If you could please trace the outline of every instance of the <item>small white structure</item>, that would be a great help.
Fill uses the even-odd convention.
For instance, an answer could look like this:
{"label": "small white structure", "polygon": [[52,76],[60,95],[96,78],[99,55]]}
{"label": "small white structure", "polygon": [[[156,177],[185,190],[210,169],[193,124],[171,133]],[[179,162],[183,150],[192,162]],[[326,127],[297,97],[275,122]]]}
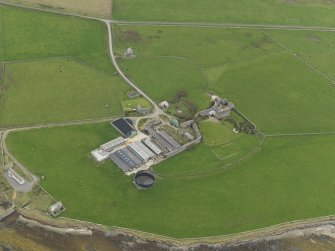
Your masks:
{"label": "small white structure", "polygon": [[106,143],[100,146],[101,147],[92,151],[91,152],[92,156],[99,162],[100,162],[107,159],[113,150],[114,150],[118,147],[123,145],[126,141],[123,137],[119,137]]}
{"label": "small white structure", "polygon": [[132,142],[132,143],[128,145],[129,149],[136,155],[145,162],[146,162],[150,159],[156,155],[148,149],[142,142],[138,141],[136,142]]}
{"label": "small white structure", "polygon": [[127,49],[124,53],[124,57],[135,57],[135,55],[134,50],[130,47],[128,48]]}
{"label": "small white structure", "polygon": [[157,155],[160,155],[162,152],[162,150],[148,138],[146,138],[142,140],[142,143],[145,145],[153,152]]}
{"label": "small white structure", "polygon": [[54,204],[55,205],[50,206],[49,211],[51,215],[55,217],[59,215],[62,211],[65,211],[65,209],[62,202],[60,201]]}
{"label": "small white structure", "polygon": [[25,184],[25,180],[18,174],[12,169],[9,169],[8,172],[8,177],[12,178],[18,183],[21,185]]}
{"label": "small white structure", "polygon": [[116,147],[125,143],[126,140],[122,137],[119,137],[106,143],[100,146],[100,149],[104,151],[109,151],[109,152],[113,150]]}
{"label": "small white structure", "polygon": [[92,156],[96,159],[96,161],[100,162],[107,159],[108,158],[110,153],[99,149],[96,149],[91,152]]}
{"label": "small white structure", "polygon": [[211,98],[212,103],[213,102],[219,99],[219,97],[215,95],[212,95]]}
{"label": "small white structure", "polygon": [[214,111],[210,111],[209,114],[211,116],[215,116],[216,114],[216,112]]}
{"label": "small white structure", "polygon": [[159,103],[159,107],[161,108],[165,108],[166,109],[170,107],[170,105],[167,101],[163,101]]}
{"label": "small white structure", "polygon": [[188,131],[183,131],[183,135],[189,140],[191,141],[195,139],[194,138]]}

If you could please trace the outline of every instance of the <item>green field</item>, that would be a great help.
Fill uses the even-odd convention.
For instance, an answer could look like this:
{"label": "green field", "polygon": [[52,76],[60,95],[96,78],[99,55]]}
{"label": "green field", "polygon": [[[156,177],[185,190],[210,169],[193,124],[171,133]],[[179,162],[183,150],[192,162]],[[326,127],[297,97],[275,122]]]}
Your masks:
{"label": "green field", "polygon": [[[246,160],[228,170],[214,173],[216,175],[204,175],[192,177],[166,177],[176,173],[174,167],[194,169],[207,167],[210,171],[211,165],[204,164],[207,157],[212,164],[214,156],[204,144],[190,151],[163,162],[155,168],[156,172],[166,174],[159,178],[154,190],[140,191],[131,184],[133,178],[125,176],[110,162],[100,165],[96,164],[92,159],[89,152],[107,140],[117,135],[109,124],[101,124],[34,130],[9,134],[8,146],[18,159],[37,175],[46,177],[41,184],[53,195],[64,202],[67,209],[64,216],[111,225],[115,225],[177,237],[190,237],[218,235],[239,232],[293,220],[332,214],[334,213],[335,202],[333,193],[335,173],[333,168],[335,145],[335,136],[290,137],[272,138],[267,140],[263,148]],[[216,166],[221,165],[217,161]]]}
{"label": "green field", "polygon": [[[178,88],[183,88],[190,92],[189,98],[198,104],[199,110],[208,107],[206,92],[209,90],[232,101],[236,107],[250,118],[261,132],[270,133],[296,133],[334,131],[335,127],[335,119],[332,107],[335,105],[335,94],[332,84],[325,78],[288,52],[261,31],[246,29],[198,28],[174,27],[150,27],[121,25],[123,26],[114,26],[114,33],[117,37],[116,42],[117,52],[121,53],[125,48],[131,46],[139,55],[136,60],[120,60],[122,68],[145,89],[147,93],[158,100],[162,100],[164,96],[169,99]],[[193,69],[198,71],[198,76],[205,72],[210,83],[208,90],[202,85],[196,85],[196,81],[192,77],[197,75],[189,70],[179,67],[185,76],[183,81],[171,81],[168,86],[166,79],[173,78],[178,74],[168,75],[179,71],[171,69],[178,60],[168,60],[162,68],[159,63],[148,58],[160,56],[180,57],[189,59],[201,68],[194,67]],[[325,61],[326,49],[313,50],[318,45],[311,46],[307,40],[306,45],[301,41],[300,51],[312,51],[317,65],[321,60],[320,67],[328,73],[334,71],[331,56],[327,56]],[[319,37],[327,39],[325,47],[331,52],[335,50],[335,46],[331,41],[332,33]],[[285,32],[269,31],[273,36],[280,35]],[[194,63],[188,63],[189,67],[193,67]],[[148,73],[143,69],[152,70]],[[295,40],[293,35],[290,42]]]}
{"label": "green field", "polygon": [[0,5],[0,58],[5,64],[4,80],[1,87],[2,92],[0,98],[0,127],[20,126],[25,125],[78,120],[115,116],[121,116],[123,112],[121,103],[123,94],[128,86],[115,74],[115,70],[110,61],[107,46],[107,31],[105,25],[101,22],[94,21],[40,12],[7,7]]}
{"label": "green field", "polygon": [[131,77],[144,91],[150,95],[156,103],[166,100],[170,101],[174,99],[179,91],[186,90],[188,94],[188,98],[192,99],[199,107],[208,107],[210,100],[207,94],[206,96],[207,84],[206,80],[197,67],[185,60],[169,58],[157,58],[143,59],[137,58],[139,59],[125,60],[120,62],[127,75]]}
{"label": "green field", "polygon": [[334,46],[335,32],[322,32],[312,31],[308,32],[304,31],[268,31],[276,40],[283,44],[302,58],[332,79],[334,83],[335,79],[335,44]]}
{"label": "green field", "polygon": [[121,102],[123,111],[126,112],[131,112],[135,110],[139,104],[141,107],[142,108],[151,108],[152,106],[152,104],[148,101],[142,97],[136,97],[138,98],[124,100]]}
{"label": "green field", "polygon": [[50,61],[39,61],[11,64],[7,64],[4,77],[3,92],[0,98],[0,126],[4,127],[28,124],[44,123],[70,121],[82,119],[97,118],[122,115],[123,113],[119,97],[126,91],[127,87],[118,77],[102,73],[85,65],[69,60],[52,60]]}
{"label": "green field", "polygon": [[325,26],[334,26],[335,22],[333,18],[334,2],[325,0],[296,0],[292,1],[284,0],[255,0],[251,1],[235,0],[208,0],[205,5],[202,0],[171,0],[167,1],[143,0],[115,0],[113,8],[113,18],[121,20],[154,21],[167,21],[212,22],[237,23],[260,24],[279,24]]}
{"label": "green field", "polygon": [[233,132],[233,127],[230,123],[226,122],[221,123],[219,122],[214,122],[207,120],[209,121],[204,121],[200,123],[201,134],[203,135],[205,144],[212,145],[221,145],[227,143],[237,137],[237,136],[238,135]]}
{"label": "green field", "polygon": [[93,67],[108,72],[114,72],[108,57],[107,46],[106,28],[104,24],[100,22],[40,12],[7,7],[0,5],[0,52],[3,51],[3,61],[24,60],[29,60],[54,57],[72,57],[78,60],[81,60]]}
{"label": "green field", "polygon": [[[335,214],[334,188],[335,134],[294,136],[275,136],[234,134],[232,125],[226,121],[218,123],[208,120],[199,123],[204,142],[153,167],[157,177],[157,184],[151,190],[138,190],[132,183],[133,177],[125,176],[112,161],[96,163],[89,152],[119,135],[109,123],[56,127],[12,132],[8,135],[7,145],[12,154],[35,175],[45,177],[40,184],[57,199],[62,201],[67,209],[62,216],[99,223],[110,226],[120,226],[179,238],[221,235],[241,232],[290,221]],[[209,92],[213,92],[233,102],[238,109],[255,123],[259,132],[267,134],[294,133],[316,133],[335,132],[335,94],[334,85],[335,75],[335,48],[333,32],[244,29],[233,29],[214,27],[178,27],[119,25],[113,24],[113,30],[116,56],[121,67],[127,76],[157,103],[163,100],[175,101],[169,112],[178,113],[178,109],[188,113],[207,108],[210,104]],[[129,88],[115,72],[108,55],[106,26],[102,22],[8,7],[0,6],[0,73],[3,77],[0,98],[0,128],[18,126],[118,116],[140,104],[144,107],[152,105],[141,97],[129,100],[126,94]],[[334,1],[318,0],[256,0],[252,1],[230,0],[182,0],[157,1],[149,0],[114,0],[113,18],[123,20],[208,22],[334,26]],[[135,58],[125,60],[122,56],[127,47],[132,47],[136,54]],[[186,91],[186,96],[176,101],[181,91]]]}

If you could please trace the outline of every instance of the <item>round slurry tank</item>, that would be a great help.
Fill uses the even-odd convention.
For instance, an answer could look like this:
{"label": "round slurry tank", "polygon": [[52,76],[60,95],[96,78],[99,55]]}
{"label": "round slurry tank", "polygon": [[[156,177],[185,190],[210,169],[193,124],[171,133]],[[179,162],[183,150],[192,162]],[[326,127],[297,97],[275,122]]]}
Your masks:
{"label": "round slurry tank", "polygon": [[134,179],[134,183],[138,188],[145,189],[151,188],[155,184],[156,178],[154,174],[148,171],[140,171],[136,173]]}

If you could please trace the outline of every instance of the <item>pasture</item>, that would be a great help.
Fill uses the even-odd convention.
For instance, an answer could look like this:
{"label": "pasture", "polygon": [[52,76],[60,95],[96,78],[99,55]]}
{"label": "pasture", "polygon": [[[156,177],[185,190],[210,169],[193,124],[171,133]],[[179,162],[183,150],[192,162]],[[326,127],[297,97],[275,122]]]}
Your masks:
{"label": "pasture", "polygon": [[148,101],[142,97],[136,97],[138,98],[124,100],[121,102],[123,111],[126,112],[131,112],[135,110],[136,110],[137,106],[141,106],[141,108],[152,108],[152,104]]}
{"label": "pasture", "polygon": [[181,59],[167,58],[162,58],[138,59],[132,59],[130,60],[126,59],[120,62],[126,74],[138,84],[146,93],[150,95],[156,103],[166,100],[170,101],[174,100],[179,91],[187,91],[187,98],[193,100],[199,107],[205,107],[209,105],[210,99],[208,95],[206,95],[207,83],[205,78],[196,66],[189,62]]}
{"label": "pasture", "polygon": [[91,16],[105,18],[110,18],[112,13],[112,0],[5,0],[5,2],[10,3],[18,4],[30,7],[36,7],[54,11],[61,11],[61,12],[77,14],[87,16]]}
{"label": "pasture", "polygon": [[[89,152],[119,135],[109,123],[58,127],[11,132],[6,141],[10,151],[21,163],[38,176],[44,176],[41,185],[57,199],[63,201],[67,209],[63,216],[109,225],[125,227],[179,238],[231,234],[295,220],[334,214],[334,167],[335,135],[274,136],[233,134],[231,124],[207,121],[198,123],[204,137],[204,142],[153,167],[159,180],[153,189],[142,191],[132,185],[132,177],[125,176],[111,161],[96,163]],[[188,99],[200,110],[208,107],[210,100],[207,92],[214,92],[231,101],[256,124],[259,131],[267,134],[290,133],[322,133],[335,131],[335,95],[333,83],[317,70],[334,79],[333,58],[335,47],[332,33],[296,31],[241,29],[112,25],[118,61],[124,72],[155,101],[174,100],[179,92],[186,91]],[[121,116],[131,103],[123,98],[129,88],[116,74],[108,56],[105,24],[94,21],[9,7],[0,5],[0,64],[6,66],[0,70],[3,77],[0,100],[0,127],[7,127],[117,116]],[[189,1],[115,0],[113,15],[115,19],[181,21],[334,26],[334,2],[321,0],[291,1],[277,0],[261,1],[211,0],[209,5],[199,0]],[[73,1],[31,0],[19,0],[23,3],[84,14],[108,16],[110,8],[98,9],[110,4],[109,0],[81,0],[81,7]],[[121,58],[127,47],[133,47],[137,58],[129,59]]]}
{"label": "pasture", "polygon": [[[117,53],[121,53],[125,48],[131,46],[139,56],[134,60],[122,60],[121,65],[126,72],[132,78],[151,95],[157,99],[163,99],[163,89],[168,99],[177,88],[182,88],[190,92],[189,98],[198,105],[198,110],[208,107],[206,92],[211,91],[235,103],[236,107],[250,118],[257,126],[260,131],[270,134],[281,133],[297,133],[335,131],[335,119],[332,107],[335,105],[335,94],[334,89],[330,81],[280,46],[278,42],[273,40],[265,33],[258,30],[244,29],[170,27],[150,27],[121,25],[113,27],[116,38]],[[160,78],[163,74],[158,70],[159,64],[150,58],[168,56],[172,60],[166,61],[166,74],[170,72],[177,73],[181,70],[187,78],[169,83],[164,81],[170,77]],[[179,67],[175,69],[171,68],[180,57],[188,59],[185,63],[191,67],[197,65],[194,70],[198,71],[198,80],[204,71],[209,83],[207,88],[203,85],[195,85],[196,81],[191,78],[196,76]],[[313,61],[316,66],[325,57],[326,49],[313,50],[313,57],[308,60]],[[326,72],[333,72],[331,56],[327,56],[328,59],[320,63],[320,69],[325,69]],[[333,33],[319,37],[328,39],[324,42],[328,51],[333,51],[335,46],[331,41]],[[299,51],[306,51],[314,48],[309,44],[305,45],[302,41]],[[271,37],[284,32],[271,30]],[[146,74],[148,70],[153,68],[153,72]],[[145,65],[147,71],[142,70]]]}
{"label": "pasture", "polygon": [[176,21],[189,22],[208,22],[260,24],[308,25],[317,26],[334,26],[335,22],[333,18],[334,2],[325,0],[296,0],[292,1],[284,0],[255,0],[251,1],[233,0],[208,0],[205,5],[202,0],[186,0],[182,1],[176,0],[163,1],[147,0],[114,0],[113,17],[119,20],[154,21],[168,21],[172,22]]}
{"label": "pasture", "polygon": [[101,22],[70,17],[41,12],[8,7],[0,5],[0,30],[1,34],[0,47],[3,53],[3,61],[32,60],[56,57],[69,57],[74,58],[102,71],[111,73],[115,72],[110,62],[108,54],[106,29],[105,25]]}
{"label": "pasture", "polygon": [[115,116],[119,116],[123,114],[120,97],[127,90],[127,86],[118,77],[103,73],[78,62],[70,60],[44,60],[22,63],[6,64],[3,85],[3,91],[0,98],[0,127],[17,126],[31,124],[58,122]]}
{"label": "pasture", "polygon": [[213,122],[209,120],[200,123],[201,134],[203,135],[205,144],[212,145],[220,145],[227,143],[237,137],[237,134],[234,133],[232,124],[228,122]]}
{"label": "pasture", "polygon": [[333,166],[335,146],[335,137],[330,135],[322,136],[268,138],[263,146],[249,158],[230,168],[204,175],[190,177],[183,176],[168,177],[175,174],[178,167],[191,169],[219,167],[222,163],[214,161],[213,155],[207,145],[201,145],[185,153],[163,162],[154,168],[160,176],[154,189],[143,191],[137,190],[131,183],[133,178],[125,176],[110,161],[99,165],[91,158],[90,151],[106,141],[117,136],[114,129],[107,123],[92,125],[63,127],[16,132],[9,135],[7,143],[11,152],[34,173],[45,178],[41,183],[56,199],[62,200],[67,208],[64,216],[106,224],[112,226],[116,225],[176,237],[185,237],[208,236],[235,233],[298,219],[334,214],[335,201],[333,192],[335,175]]}
{"label": "pasture", "polygon": [[309,31],[310,32],[302,31],[267,31],[274,39],[283,44],[289,49],[293,51],[304,60],[315,67],[334,81],[335,81],[335,42],[334,44],[335,33],[331,32]]}

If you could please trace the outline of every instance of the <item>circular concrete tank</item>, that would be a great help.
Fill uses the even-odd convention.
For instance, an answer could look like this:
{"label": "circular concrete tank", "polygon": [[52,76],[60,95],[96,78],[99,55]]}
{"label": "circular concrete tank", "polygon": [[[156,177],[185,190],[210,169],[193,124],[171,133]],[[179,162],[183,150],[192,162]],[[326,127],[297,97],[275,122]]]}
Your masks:
{"label": "circular concrete tank", "polygon": [[140,171],[136,173],[134,179],[134,183],[138,188],[147,189],[152,187],[155,183],[156,179],[153,173],[152,173],[148,171]]}

